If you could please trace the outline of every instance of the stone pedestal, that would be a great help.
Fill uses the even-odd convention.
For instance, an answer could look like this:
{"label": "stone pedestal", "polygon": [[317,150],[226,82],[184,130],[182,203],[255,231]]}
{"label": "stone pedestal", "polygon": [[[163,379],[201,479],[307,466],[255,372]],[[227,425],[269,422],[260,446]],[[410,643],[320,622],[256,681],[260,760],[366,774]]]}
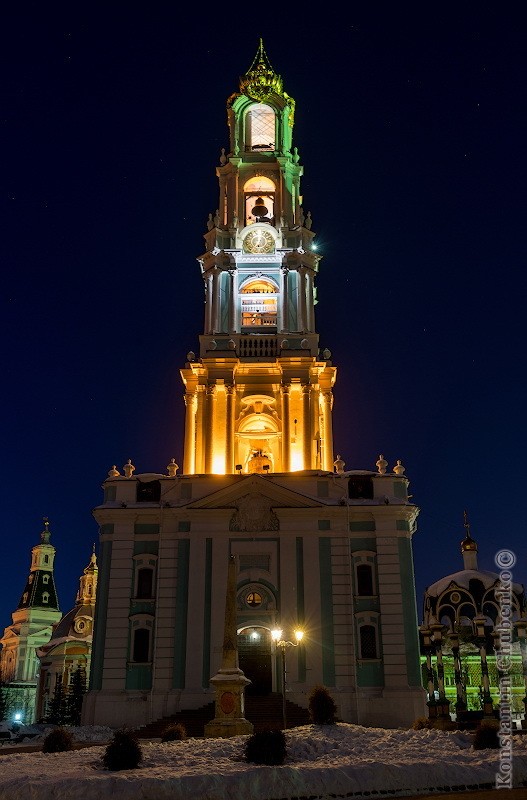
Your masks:
{"label": "stone pedestal", "polygon": [[251,734],[254,726],[244,718],[244,689],[250,682],[241,670],[237,668],[230,670],[222,668],[210,681],[216,690],[215,711],[215,718],[205,725],[204,735],[208,738],[216,738],[221,737],[226,738],[238,735]]}

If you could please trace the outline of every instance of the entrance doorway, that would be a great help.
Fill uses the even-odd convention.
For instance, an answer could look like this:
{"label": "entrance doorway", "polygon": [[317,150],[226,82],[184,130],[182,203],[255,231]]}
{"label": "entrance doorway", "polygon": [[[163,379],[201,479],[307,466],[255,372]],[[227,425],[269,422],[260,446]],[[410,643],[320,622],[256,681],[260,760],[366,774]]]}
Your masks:
{"label": "entrance doorway", "polygon": [[270,631],[261,627],[249,627],[242,630],[238,635],[238,651],[240,668],[251,682],[245,690],[247,695],[260,696],[269,694],[272,690],[272,656]]}

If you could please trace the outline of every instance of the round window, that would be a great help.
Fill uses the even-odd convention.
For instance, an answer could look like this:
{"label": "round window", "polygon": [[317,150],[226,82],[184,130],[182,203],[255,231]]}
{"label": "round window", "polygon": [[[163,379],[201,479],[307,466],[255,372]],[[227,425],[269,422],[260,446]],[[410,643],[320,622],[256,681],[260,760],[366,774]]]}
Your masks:
{"label": "round window", "polygon": [[452,592],[451,597],[451,602],[455,603],[459,603],[461,597],[459,593],[460,592]]}
{"label": "round window", "polygon": [[245,599],[246,605],[252,608],[257,607],[261,605],[263,601],[262,596],[257,592],[253,591],[248,593]]}

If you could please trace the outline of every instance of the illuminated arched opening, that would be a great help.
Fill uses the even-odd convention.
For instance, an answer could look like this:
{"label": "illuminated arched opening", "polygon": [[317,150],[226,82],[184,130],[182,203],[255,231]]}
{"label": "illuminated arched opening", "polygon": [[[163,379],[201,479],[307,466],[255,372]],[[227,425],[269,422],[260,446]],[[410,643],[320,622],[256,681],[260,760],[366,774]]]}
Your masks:
{"label": "illuminated arched opening", "polygon": [[240,293],[241,297],[241,320],[242,328],[247,327],[276,327],[277,323],[277,297],[278,289],[272,281],[264,278],[255,278],[250,280],[242,286]]}
{"label": "illuminated arched opening", "polygon": [[275,190],[275,184],[268,178],[261,176],[254,176],[245,183],[244,190],[245,226],[257,222],[257,217],[252,213],[258,199],[261,198],[267,210],[266,214],[258,217],[258,221],[272,223],[274,218]]}
{"label": "illuminated arched opening", "polygon": [[243,416],[239,423],[235,436],[235,442],[236,462],[242,465],[243,472],[248,473],[257,472],[263,474],[276,471],[280,456],[280,434],[278,428],[278,422],[270,412],[269,406],[274,404],[274,398],[254,396],[241,401],[245,407],[242,412]]}
{"label": "illuminated arched opening", "polygon": [[246,149],[250,151],[273,151],[275,148],[276,132],[276,121],[274,109],[269,105],[262,103],[251,105],[246,114],[245,121],[245,133]]}

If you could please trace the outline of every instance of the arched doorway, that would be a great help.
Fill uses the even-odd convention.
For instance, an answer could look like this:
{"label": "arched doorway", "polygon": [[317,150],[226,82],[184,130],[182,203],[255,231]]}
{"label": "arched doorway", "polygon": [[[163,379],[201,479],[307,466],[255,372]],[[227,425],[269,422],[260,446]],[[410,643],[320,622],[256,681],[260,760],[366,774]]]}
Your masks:
{"label": "arched doorway", "polygon": [[238,634],[238,645],[239,667],[252,682],[245,690],[247,695],[266,695],[272,692],[272,641],[270,631],[266,628],[251,625],[240,630]]}

